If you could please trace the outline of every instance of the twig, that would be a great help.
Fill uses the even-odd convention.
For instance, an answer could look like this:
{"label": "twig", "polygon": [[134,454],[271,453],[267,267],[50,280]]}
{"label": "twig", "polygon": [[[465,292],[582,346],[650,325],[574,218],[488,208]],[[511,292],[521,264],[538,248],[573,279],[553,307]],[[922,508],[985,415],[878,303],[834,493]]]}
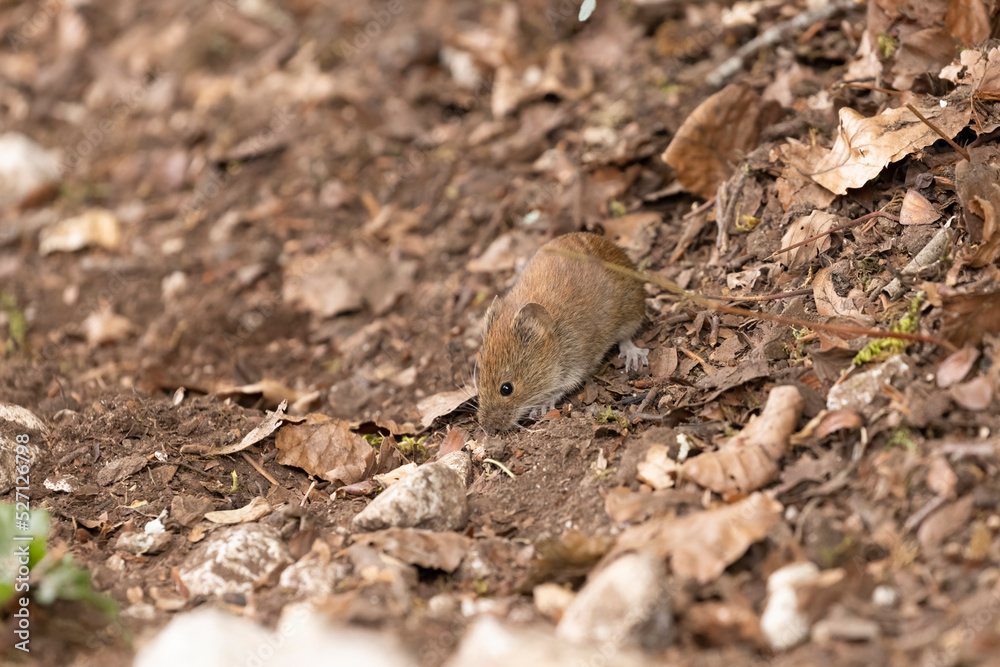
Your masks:
{"label": "twig", "polygon": [[711,374],[716,370],[708,364],[704,359],[695,353],[681,346],[680,345],[677,349],[687,356],[701,365],[707,374]]}
{"label": "twig", "polygon": [[687,220],[697,215],[706,211],[712,207],[715,203],[715,198],[713,197],[690,211],[683,216],[682,215],[682,220]]}
{"label": "twig", "polygon": [[250,457],[245,451],[241,451],[240,453],[247,462],[266,479],[275,486],[279,485],[276,479],[272,476],[261,466]]}
{"label": "twig", "polygon": [[786,32],[802,30],[815,22],[824,21],[841,12],[846,12],[855,6],[855,2],[851,0],[838,0],[809,11],[806,11],[791,19],[774,25],[766,30],[757,37],[743,45],[735,54],[710,73],[706,80],[709,86],[719,87],[742,67],[745,60],[755,53],[780,41]]}
{"label": "twig", "polygon": [[725,301],[748,302],[762,302],[778,300],[799,296],[812,294],[814,290],[810,288],[802,288],[804,289],[793,290],[785,292],[759,296],[732,296],[704,295],[704,298],[714,300]]}
{"label": "twig", "polygon": [[316,486],[317,482],[313,479],[306,492],[303,497],[303,498],[300,502],[299,507],[303,507],[307,500],[311,492]]}
{"label": "twig", "polygon": [[911,104],[907,102],[906,106],[914,115],[936,133],[964,158],[967,162],[971,162],[969,153],[955,142],[933,123],[925,117]]}
{"label": "twig", "polygon": [[899,217],[881,210],[869,213],[841,225],[837,226],[815,235],[797,243],[780,249],[765,259],[776,259],[778,255],[785,253],[834,233],[848,229],[876,217],[883,217],[899,222]]}

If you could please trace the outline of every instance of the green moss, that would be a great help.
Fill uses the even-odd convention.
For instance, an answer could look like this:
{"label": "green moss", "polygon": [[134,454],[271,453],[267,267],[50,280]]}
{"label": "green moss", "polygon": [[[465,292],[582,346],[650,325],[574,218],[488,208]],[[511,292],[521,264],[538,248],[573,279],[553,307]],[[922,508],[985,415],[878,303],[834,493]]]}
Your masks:
{"label": "green moss", "polygon": [[[853,361],[854,366],[858,366],[871,361],[882,361],[903,352],[909,344],[908,341],[892,338],[882,338],[871,342],[857,353]],[[917,331],[919,319],[919,309],[926,295],[922,290],[913,299],[906,314],[890,329],[896,333],[904,333],[911,334]]]}

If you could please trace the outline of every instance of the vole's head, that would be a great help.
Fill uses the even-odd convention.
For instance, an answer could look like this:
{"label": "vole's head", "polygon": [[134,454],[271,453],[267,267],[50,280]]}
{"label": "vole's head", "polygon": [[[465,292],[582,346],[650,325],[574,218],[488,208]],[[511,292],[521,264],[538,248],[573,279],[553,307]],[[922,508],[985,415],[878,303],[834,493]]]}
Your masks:
{"label": "vole's head", "polygon": [[552,316],[542,305],[532,302],[518,307],[508,307],[499,299],[490,308],[486,315],[484,326],[484,342],[478,366],[477,383],[479,398],[478,418],[481,426],[489,433],[511,430],[532,409],[550,398],[558,379],[558,352],[556,335]]}

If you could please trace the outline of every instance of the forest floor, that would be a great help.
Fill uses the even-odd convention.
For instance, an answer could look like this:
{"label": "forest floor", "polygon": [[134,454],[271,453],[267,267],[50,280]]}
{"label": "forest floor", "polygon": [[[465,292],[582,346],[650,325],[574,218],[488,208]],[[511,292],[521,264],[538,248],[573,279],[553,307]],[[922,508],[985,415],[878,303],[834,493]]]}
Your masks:
{"label": "forest floor", "polygon": [[[998,148],[1000,55],[982,42],[991,34],[985,4],[885,1],[819,13],[798,2],[601,1],[585,24],[567,0],[352,3],[176,2],[19,3],[0,2],[0,129],[28,136],[32,146],[1,150],[0,211],[0,402],[28,409],[46,425],[31,432],[30,504],[50,513],[49,558],[67,553],[120,608],[113,620],[80,600],[33,605],[32,653],[16,651],[14,598],[3,606],[0,647],[6,665],[129,665],[137,648],[179,612],[214,603],[273,627],[287,603],[309,601],[338,622],[359,624],[394,637],[424,665],[442,664],[479,614],[550,631],[564,611],[538,603],[542,584],[578,590],[591,571],[643,536],[668,567],[674,630],[648,657],[673,664],[995,664],[1000,637],[1000,363]],[[637,343],[651,350],[649,367],[627,373],[616,355],[542,421],[501,437],[485,436],[468,401],[485,310],[544,241],[579,229],[607,234],[658,281],[646,285],[649,319]],[[373,476],[465,446],[473,463],[461,564],[407,560],[405,585],[388,593],[363,575],[355,545],[407,557],[358,533],[352,521],[381,487]],[[268,510],[242,521],[277,526],[293,560],[323,558],[340,568],[328,592],[258,582],[246,593],[215,598],[189,592],[181,574],[222,524],[203,517],[256,504]],[[770,452],[774,470],[740,464],[724,446],[783,384],[796,388],[802,403]],[[810,633],[783,651],[760,625],[772,572],[806,560],[822,572],[796,589]],[[338,459],[338,477],[277,445],[301,415],[319,413],[342,427],[330,441],[335,449],[364,435],[371,448]],[[700,568],[682,560],[663,520],[700,515]],[[784,26],[777,41],[747,55],[733,72],[713,78],[739,47],[773,26]],[[285,402],[288,421],[238,453],[210,454],[239,442]],[[862,364],[853,362],[871,340],[849,327],[910,332],[922,340],[879,343]],[[732,535],[718,512],[755,499],[769,504]],[[127,538],[162,516],[168,538],[153,550],[134,547]],[[677,464],[715,454],[720,474],[677,474]],[[908,102],[970,154],[964,157],[906,109]],[[760,317],[716,310],[714,304],[755,311]],[[929,260],[905,268],[933,240]]]}

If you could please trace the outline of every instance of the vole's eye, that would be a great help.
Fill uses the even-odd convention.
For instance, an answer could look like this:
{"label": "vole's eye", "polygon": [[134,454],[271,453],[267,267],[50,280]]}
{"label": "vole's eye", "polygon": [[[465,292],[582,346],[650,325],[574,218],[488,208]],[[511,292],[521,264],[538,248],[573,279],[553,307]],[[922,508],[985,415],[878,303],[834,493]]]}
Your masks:
{"label": "vole's eye", "polygon": [[500,390],[500,394],[505,397],[511,395],[513,391],[513,386],[510,382],[506,382],[501,385]]}

